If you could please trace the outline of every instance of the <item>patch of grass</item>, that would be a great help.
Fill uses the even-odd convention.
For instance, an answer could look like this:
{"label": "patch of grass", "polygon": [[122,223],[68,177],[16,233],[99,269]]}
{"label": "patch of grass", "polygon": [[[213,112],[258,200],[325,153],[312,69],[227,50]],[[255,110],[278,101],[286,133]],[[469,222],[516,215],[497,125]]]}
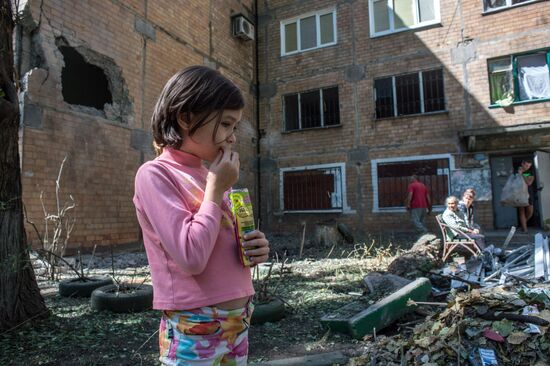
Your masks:
{"label": "patch of grass", "polygon": [[119,314],[92,311],[89,306],[89,299],[75,299],[55,297],[45,300],[52,314],[47,320],[30,322],[10,332],[0,336],[0,365],[141,365],[155,364],[157,359],[158,343],[154,338],[140,348],[145,341],[158,329],[159,313],[155,311],[131,314]]}
{"label": "patch of grass", "polygon": [[[276,285],[276,296],[281,298],[288,304],[288,315],[280,322],[254,325],[250,328],[250,362],[262,360],[297,356],[326,351],[362,349],[362,342],[338,334],[332,334],[322,327],[319,321],[322,316],[358,299],[363,289],[362,278],[370,272],[384,270],[399,250],[393,241],[387,240],[384,245],[376,245],[381,241],[370,241],[366,244],[336,246],[332,248],[322,248],[308,247],[301,259],[296,255],[289,256],[283,271],[276,270],[282,266],[273,266],[272,280]],[[101,365],[158,365],[158,330],[160,314],[157,310],[133,314],[119,314],[91,311],[88,299],[60,298],[53,289],[56,284],[44,281],[52,290],[45,301],[52,314],[47,320],[30,322],[8,333],[0,335],[0,365],[19,365],[23,366],[46,365],[72,365],[76,366]],[[141,267],[138,272],[142,276],[147,276],[147,267]],[[136,270],[128,270],[125,275],[135,275]],[[90,274],[103,274],[109,270],[100,270]],[[272,252],[278,251],[275,244]]]}

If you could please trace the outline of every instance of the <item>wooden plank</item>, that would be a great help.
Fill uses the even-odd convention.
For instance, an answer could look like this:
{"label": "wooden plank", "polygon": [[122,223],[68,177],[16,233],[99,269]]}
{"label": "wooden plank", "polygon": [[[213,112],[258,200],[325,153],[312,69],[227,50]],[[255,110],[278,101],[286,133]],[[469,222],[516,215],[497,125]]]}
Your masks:
{"label": "wooden plank", "polygon": [[501,248],[503,250],[505,250],[515,233],[516,229],[516,227],[514,226],[512,226],[509,233],[508,234]]}

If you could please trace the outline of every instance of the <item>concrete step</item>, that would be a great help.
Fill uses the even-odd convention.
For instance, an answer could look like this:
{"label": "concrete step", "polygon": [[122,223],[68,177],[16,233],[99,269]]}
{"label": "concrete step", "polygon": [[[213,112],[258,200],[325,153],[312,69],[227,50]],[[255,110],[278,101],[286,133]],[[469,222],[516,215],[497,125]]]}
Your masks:
{"label": "concrete step", "polygon": [[345,365],[348,361],[348,357],[344,355],[340,351],[334,352],[311,355],[291,358],[282,359],[271,361],[259,363],[252,363],[248,366],[322,366]]}
{"label": "concrete step", "polygon": [[[510,247],[516,247],[527,244],[533,244],[535,235],[540,232],[545,236],[550,235],[550,232],[546,232],[540,229],[534,228],[529,228],[528,233],[522,233],[520,228],[518,228],[515,233],[510,242]],[[499,248],[504,242],[510,230],[495,230],[493,231],[488,231],[484,232],[485,238],[486,243],[493,244]]]}

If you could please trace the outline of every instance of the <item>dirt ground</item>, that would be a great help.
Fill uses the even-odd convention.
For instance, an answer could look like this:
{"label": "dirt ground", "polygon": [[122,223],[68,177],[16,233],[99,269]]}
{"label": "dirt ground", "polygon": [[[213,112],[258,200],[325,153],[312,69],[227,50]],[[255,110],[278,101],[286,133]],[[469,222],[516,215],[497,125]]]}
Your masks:
{"label": "dirt ground", "polygon": [[[363,291],[362,279],[367,273],[386,269],[397,249],[410,246],[415,239],[407,236],[380,235],[358,245],[340,244],[329,247],[320,247],[311,242],[306,244],[302,257],[298,256],[299,244],[286,237],[271,237],[274,264],[268,290],[287,304],[287,316],[279,322],[252,326],[250,330],[250,363],[339,350],[350,356],[361,354],[366,342],[352,339],[345,335],[331,333],[322,327],[319,320],[322,316],[360,297]],[[157,365],[158,339],[157,333],[159,316],[158,311],[150,311],[134,314],[113,314],[106,312],[93,312],[89,306],[89,299],[68,299],[59,297],[56,292],[56,283],[41,280],[40,284],[45,295],[47,304],[52,314],[45,320],[33,320],[7,333],[0,335],[0,365]],[[147,267],[134,270],[134,275],[146,275]],[[264,266],[260,273],[260,279],[265,277],[268,269]]]}

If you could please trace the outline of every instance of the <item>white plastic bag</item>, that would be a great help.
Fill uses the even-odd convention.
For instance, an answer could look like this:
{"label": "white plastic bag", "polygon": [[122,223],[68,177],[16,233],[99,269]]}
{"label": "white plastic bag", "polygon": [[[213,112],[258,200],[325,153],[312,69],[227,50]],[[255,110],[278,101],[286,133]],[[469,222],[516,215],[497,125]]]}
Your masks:
{"label": "white plastic bag", "polygon": [[529,206],[529,198],[528,187],[524,180],[523,176],[519,174],[512,174],[508,179],[501,193],[500,203],[505,206],[522,207]]}

